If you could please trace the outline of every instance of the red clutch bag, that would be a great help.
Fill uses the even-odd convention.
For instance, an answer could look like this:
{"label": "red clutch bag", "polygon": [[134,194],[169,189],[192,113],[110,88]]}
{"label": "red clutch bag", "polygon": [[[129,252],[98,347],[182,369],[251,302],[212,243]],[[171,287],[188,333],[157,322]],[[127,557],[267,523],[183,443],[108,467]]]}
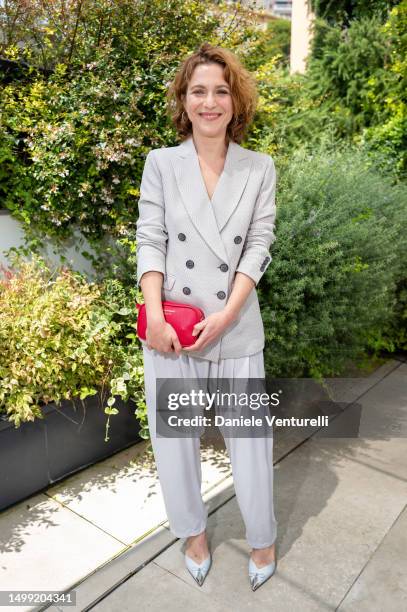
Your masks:
{"label": "red clutch bag", "polygon": [[[189,346],[195,344],[199,334],[194,336],[192,334],[194,326],[205,318],[204,312],[200,308],[187,304],[164,300],[162,302],[164,317],[166,321],[174,328],[178,336],[181,346]],[[137,332],[139,339],[146,340],[146,333],[147,321],[145,304],[136,303],[138,311]]]}

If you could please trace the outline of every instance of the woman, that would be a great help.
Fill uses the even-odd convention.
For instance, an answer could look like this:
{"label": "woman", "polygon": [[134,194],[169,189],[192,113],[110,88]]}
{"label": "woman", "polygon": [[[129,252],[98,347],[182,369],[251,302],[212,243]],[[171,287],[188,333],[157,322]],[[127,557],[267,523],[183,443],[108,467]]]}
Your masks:
{"label": "woman", "polygon": [[[187,538],[185,558],[186,566],[199,585],[203,583],[211,563],[206,534],[207,511],[201,496],[200,437],[171,438],[156,436],[156,379],[199,378],[264,378],[264,329],[255,288],[270,263],[269,248],[274,239],[276,173],[272,158],[266,154],[245,149],[238,144],[254,115],[257,99],[256,86],[250,74],[230,51],[205,43],[182,63],[168,91],[171,117],[182,140],[181,145],[153,150],[147,156],[141,184],[137,230],[137,281],[141,288],[146,306],[148,324],[143,349],[147,411],[151,440],[171,531],[179,538]],[[254,591],[275,572],[275,544],[277,526],[273,504],[273,437],[224,438],[231,462],[237,499],[246,527],[246,538],[252,550],[249,562],[249,577]],[[196,344],[182,348],[173,327],[165,321],[161,303],[163,299],[193,304],[201,308],[206,318],[195,326]]]}

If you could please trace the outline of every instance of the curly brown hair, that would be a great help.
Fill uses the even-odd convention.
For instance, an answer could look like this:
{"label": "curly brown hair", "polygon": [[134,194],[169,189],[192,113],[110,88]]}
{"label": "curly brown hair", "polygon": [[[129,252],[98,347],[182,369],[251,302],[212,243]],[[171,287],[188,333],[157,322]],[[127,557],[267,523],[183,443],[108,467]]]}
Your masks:
{"label": "curly brown hair", "polygon": [[196,66],[200,64],[219,63],[224,69],[224,78],[230,87],[233,104],[233,116],[227,127],[227,137],[238,143],[242,141],[255,113],[258,99],[258,95],[256,83],[250,72],[243,66],[238,58],[230,51],[218,46],[213,46],[209,43],[203,43],[197,50],[183,61],[174,78],[170,83],[167,92],[167,112],[177,131],[179,137],[184,141],[192,132],[192,124],[184,110],[183,102],[185,98],[189,81]]}

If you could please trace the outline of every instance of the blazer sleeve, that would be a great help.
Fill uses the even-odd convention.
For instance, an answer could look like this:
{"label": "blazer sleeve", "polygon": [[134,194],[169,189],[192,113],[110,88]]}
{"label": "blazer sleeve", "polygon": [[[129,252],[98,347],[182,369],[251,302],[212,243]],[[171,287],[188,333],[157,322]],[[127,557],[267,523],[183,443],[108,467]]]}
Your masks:
{"label": "blazer sleeve", "polygon": [[268,160],[260,191],[258,195],[240,259],[235,272],[241,272],[251,277],[257,286],[260,280],[272,259],[269,251],[270,245],[274,242],[275,238],[274,230],[275,226],[276,208],[275,202],[276,184],[276,172],[274,162],[271,156],[268,156]]}
{"label": "blazer sleeve", "polygon": [[143,274],[148,271],[160,271],[165,276],[166,268],[167,234],[164,218],[165,212],[161,175],[154,157],[153,149],[147,155],[142,176],[138,209],[139,215],[136,227],[137,283],[138,287]]}

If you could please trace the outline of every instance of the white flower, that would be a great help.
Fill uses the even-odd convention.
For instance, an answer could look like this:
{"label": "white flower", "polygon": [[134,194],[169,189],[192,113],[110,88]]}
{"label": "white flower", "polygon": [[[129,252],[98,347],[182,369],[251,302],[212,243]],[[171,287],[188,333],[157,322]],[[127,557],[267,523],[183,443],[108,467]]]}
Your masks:
{"label": "white flower", "polygon": [[125,144],[127,145],[138,146],[140,145],[140,141],[134,138],[129,138],[125,140]]}

